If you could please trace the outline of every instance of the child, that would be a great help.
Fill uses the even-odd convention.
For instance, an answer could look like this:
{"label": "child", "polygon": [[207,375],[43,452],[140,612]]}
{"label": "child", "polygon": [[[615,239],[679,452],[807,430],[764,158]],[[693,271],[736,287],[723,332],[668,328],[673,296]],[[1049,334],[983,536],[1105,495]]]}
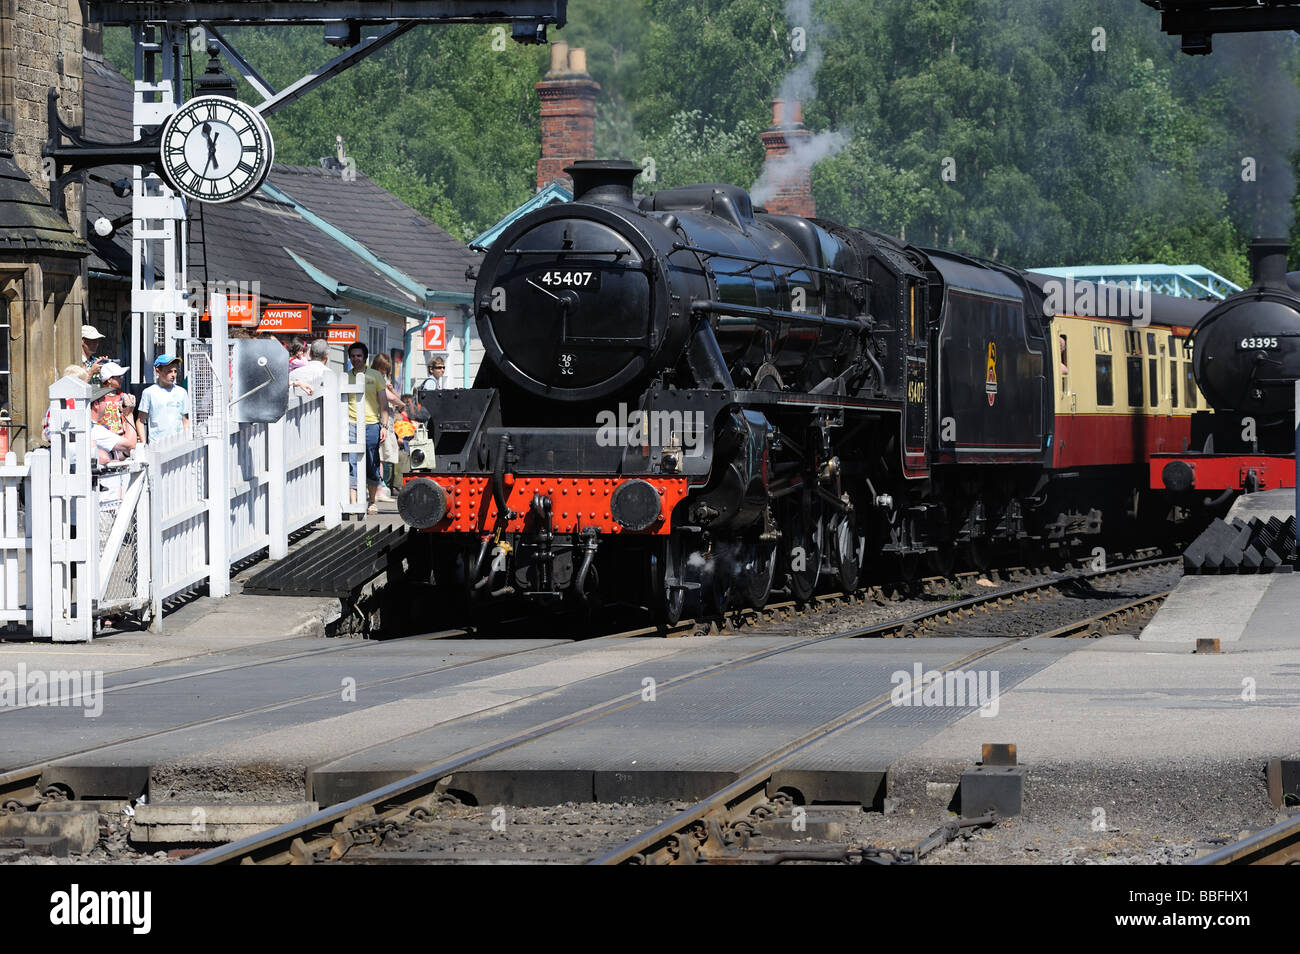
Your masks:
{"label": "child", "polygon": [[181,364],[180,359],[164,352],[156,358],[154,363],[156,383],[145,390],[139,403],[136,426],[138,438],[141,443],[151,443],[163,440],[170,440],[186,434],[189,430],[190,402],[186,389],[176,384]]}

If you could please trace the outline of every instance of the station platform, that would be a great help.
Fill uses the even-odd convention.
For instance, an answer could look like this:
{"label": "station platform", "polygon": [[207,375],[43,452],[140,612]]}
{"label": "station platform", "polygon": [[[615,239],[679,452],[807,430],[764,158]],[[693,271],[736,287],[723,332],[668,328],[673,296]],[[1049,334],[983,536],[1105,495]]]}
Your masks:
{"label": "station platform", "polygon": [[[1171,643],[1195,646],[1198,639],[1218,639],[1225,650],[1232,651],[1246,639],[1251,649],[1300,647],[1300,627],[1295,621],[1300,604],[1300,573],[1292,572],[1192,574],[1183,577],[1141,636],[1142,643]],[[1227,522],[1285,520],[1295,516],[1295,493],[1292,488],[1239,496],[1227,516]]]}

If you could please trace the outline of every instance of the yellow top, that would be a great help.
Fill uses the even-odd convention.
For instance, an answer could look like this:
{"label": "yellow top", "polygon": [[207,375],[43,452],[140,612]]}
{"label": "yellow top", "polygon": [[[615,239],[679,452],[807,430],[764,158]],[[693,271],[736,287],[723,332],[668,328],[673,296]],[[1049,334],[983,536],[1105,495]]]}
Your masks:
{"label": "yellow top", "polygon": [[[368,426],[381,423],[379,411],[379,397],[386,387],[385,381],[380,373],[372,368],[364,368],[365,383],[364,394],[365,409],[364,424]],[[357,423],[357,409],[362,395],[358,395],[351,398],[349,402],[349,423]],[[349,371],[349,383],[355,383],[357,371]]]}

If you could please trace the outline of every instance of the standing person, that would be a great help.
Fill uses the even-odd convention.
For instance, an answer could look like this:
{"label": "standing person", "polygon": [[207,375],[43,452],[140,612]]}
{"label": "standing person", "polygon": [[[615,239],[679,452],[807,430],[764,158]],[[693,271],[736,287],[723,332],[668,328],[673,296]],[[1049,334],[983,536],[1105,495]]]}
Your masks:
{"label": "standing person", "polygon": [[319,338],[312,341],[307,353],[309,358],[304,365],[290,371],[289,379],[291,383],[301,382],[314,389],[323,384],[326,370],[328,367],[330,347],[327,339]]}
{"label": "standing person", "polygon": [[[385,382],[380,374],[372,368],[367,367],[368,349],[364,344],[357,342],[349,345],[348,354],[350,364],[349,383],[354,383],[359,372],[364,378],[364,393],[349,400],[350,440],[356,440],[358,426],[365,427],[366,469],[368,500],[368,513],[378,513],[375,502],[380,480],[380,447],[389,425]],[[355,483],[357,464],[354,454],[350,469],[350,501],[356,503]]]}
{"label": "standing person", "polygon": [[134,414],[136,406],[136,399],[134,395],[124,390],[124,378],[130,367],[120,365],[115,362],[109,361],[103,365],[100,373],[103,385],[115,391],[106,400],[105,425],[116,434],[124,434],[128,428],[135,434]]}
{"label": "standing person", "polygon": [[169,440],[188,433],[190,422],[190,400],[186,389],[176,384],[181,364],[180,359],[164,352],[156,358],[154,364],[156,383],[145,389],[137,412],[136,429],[140,442],[145,444],[163,440]]}
{"label": "standing person", "polygon": [[306,352],[306,346],[302,339],[298,336],[292,337],[288,346],[288,351],[290,356],[289,365],[290,371],[296,370],[307,365],[309,359]]}
{"label": "standing person", "polygon": [[445,390],[450,386],[445,379],[446,362],[444,357],[433,353],[428,359],[427,365],[429,376],[421,386],[421,390]]}
{"label": "standing person", "polygon": [[417,429],[415,423],[409,415],[413,405],[413,399],[411,394],[402,394],[400,408],[393,425],[393,430],[398,440],[402,451],[407,452],[410,438],[414,436]]}
{"label": "standing person", "polygon": [[101,466],[114,459],[124,459],[137,444],[137,432],[132,429],[123,434],[112,431],[105,420],[111,398],[116,392],[112,387],[100,387],[93,390],[90,403],[92,425],[91,439],[97,451],[98,461]]}
{"label": "standing person", "polygon": [[106,358],[95,356],[104,335],[91,325],[82,324],[83,365],[90,372],[92,385],[99,385],[102,366],[107,362]]}
{"label": "standing person", "polygon": [[[393,499],[393,477],[399,454],[397,439],[393,427],[388,427],[380,444],[381,485],[376,498]],[[379,353],[372,358],[371,367],[383,377],[385,384],[384,396],[391,415],[403,410],[401,399],[391,382],[392,362],[387,354]]]}

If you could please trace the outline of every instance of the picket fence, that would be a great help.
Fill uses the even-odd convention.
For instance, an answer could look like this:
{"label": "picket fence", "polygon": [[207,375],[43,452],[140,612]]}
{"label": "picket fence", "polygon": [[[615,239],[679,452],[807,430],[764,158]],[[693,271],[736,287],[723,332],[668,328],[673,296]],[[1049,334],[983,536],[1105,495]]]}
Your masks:
{"label": "picket fence", "polygon": [[[349,384],[345,375],[327,369],[325,384],[309,397],[291,389],[287,415],[272,424],[237,423],[222,416],[196,422],[190,433],[169,443],[138,445],[129,460],[99,468],[90,438],[89,385],[74,378],[62,378],[50,387],[49,449],[31,450],[20,464],[11,452],[0,466],[0,627],[59,642],[90,641],[98,618],[130,612],[142,614],[153,631],[162,632],[164,600],[204,586],[211,597],[229,596],[231,567],[265,550],[272,560],[286,556],[290,534],[317,521],[337,527],[345,513],[364,513],[365,487],[357,487],[359,504],[349,503],[349,454],[364,454],[364,433],[350,441],[347,402],[362,391],[362,382]],[[364,482],[364,465],[356,478]]]}

